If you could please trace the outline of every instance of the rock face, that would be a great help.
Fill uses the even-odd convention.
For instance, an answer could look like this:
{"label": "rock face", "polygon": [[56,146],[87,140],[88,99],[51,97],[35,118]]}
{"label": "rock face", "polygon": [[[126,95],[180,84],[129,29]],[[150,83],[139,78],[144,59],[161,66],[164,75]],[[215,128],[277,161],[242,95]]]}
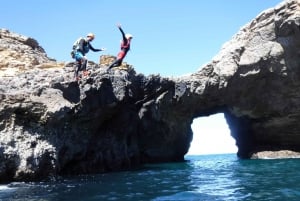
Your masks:
{"label": "rock face", "polygon": [[34,66],[38,66],[42,64],[46,66],[47,62],[51,64],[51,66],[56,65],[54,59],[48,58],[44,50],[38,43],[35,39],[18,34],[10,32],[9,30],[4,29],[0,29],[0,56],[1,54],[0,63],[0,76],[7,75],[13,75],[14,73],[30,69]]}
{"label": "rock face", "polygon": [[[36,41],[27,43],[23,36],[12,38],[9,31],[0,32],[0,58],[12,51],[18,52],[12,55],[12,62],[24,62],[30,69],[10,76],[3,76],[0,80],[0,182],[18,180],[38,180],[58,175],[107,172],[135,168],[146,163],[181,161],[188,150],[193,135],[191,125],[194,118],[223,112],[233,136],[236,140],[238,148],[238,155],[242,158],[256,158],[266,151],[289,150],[284,153],[296,153],[300,151],[300,94],[299,90],[300,64],[300,6],[297,0],[288,0],[276,7],[263,12],[251,22],[245,26],[227,43],[223,47],[218,55],[209,63],[192,75],[176,78],[164,78],[157,75],[145,76],[137,73],[128,64],[125,68],[117,68],[107,73],[104,63],[111,58],[105,56],[101,59],[103,63],[90,65],[91,75],[78,83],[73,80],[73,69],[71,64],[60,67],[43,69],[38,67],[51,61]],[[28,58],[38,58],[36,63],[20,58],[18,50],[29,50]],[[0,63],[5,68],[10,68],[11,63]],[[14,48],[14,44],[18,44],[19,48]]]}

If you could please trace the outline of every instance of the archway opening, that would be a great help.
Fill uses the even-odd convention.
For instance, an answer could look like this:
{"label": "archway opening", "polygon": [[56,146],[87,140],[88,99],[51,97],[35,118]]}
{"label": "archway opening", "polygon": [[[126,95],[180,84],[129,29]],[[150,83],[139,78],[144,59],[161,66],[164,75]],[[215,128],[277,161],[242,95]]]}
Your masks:
{"label": "archway opening", "polygon": [[197,155],[218,154],[237,153],[238,149],[236,145],[235,139],[230,135],[230,130],[222,112],[217,114],[211,115],[207,117],[200,117],[193,120],[192,126],[193,134],[193,138],[187,155]]}

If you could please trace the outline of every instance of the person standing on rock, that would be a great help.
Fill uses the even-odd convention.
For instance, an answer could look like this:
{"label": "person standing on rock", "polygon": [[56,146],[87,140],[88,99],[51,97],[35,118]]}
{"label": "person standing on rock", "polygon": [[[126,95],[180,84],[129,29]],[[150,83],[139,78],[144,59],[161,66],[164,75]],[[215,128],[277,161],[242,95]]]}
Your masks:
{"label": "person standing on rock", "polygon": [[120,24],[117,25],[122,35],[122,41],[121,39],[120,49],[121,49],[117,56],[116,60],[108,67],[108,71],[109,70],[114,67],[120,66],[121,65],[123,60],[127,54],[127,53],[130,49],[130,44],[131,40],[133,37],[132,35],[128,33],[126,35],[122,29]]}
{"label": "person standing on rock", "polygon": [[95,39],[95,34],[91,33],[88,33],[86,37],[87,38],[79,38],[75,43],[73,46],[74,53],[74,57],[73,57],[76,61],[75,77],[77,81],[78,80],[80,79],[79,74],[80,71],[83,71],[83,75],[86,76],[88,76],[90,72],[86,70],[87,64],[87,57],[85,56],[91,49],[93,52],[104,51],[105,49],[106,48],[96,49],[89,43]]}

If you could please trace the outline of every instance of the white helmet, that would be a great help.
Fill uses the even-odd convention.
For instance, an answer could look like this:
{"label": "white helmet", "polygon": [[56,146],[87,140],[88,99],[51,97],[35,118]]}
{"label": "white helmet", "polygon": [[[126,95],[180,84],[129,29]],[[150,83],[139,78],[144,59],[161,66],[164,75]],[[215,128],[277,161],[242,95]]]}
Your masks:
{"label": "white helmet", "polygon": [[88,32],[87,37],[91,37],[89,38],[93,39],[95,38],[95,34],[91,33],[89,33]]}
{"label": "white helmet", "polygon": [[128,33],[124,35],[126,36],[125,37],[128,39],[130,39],[134,37],[130,34]]}

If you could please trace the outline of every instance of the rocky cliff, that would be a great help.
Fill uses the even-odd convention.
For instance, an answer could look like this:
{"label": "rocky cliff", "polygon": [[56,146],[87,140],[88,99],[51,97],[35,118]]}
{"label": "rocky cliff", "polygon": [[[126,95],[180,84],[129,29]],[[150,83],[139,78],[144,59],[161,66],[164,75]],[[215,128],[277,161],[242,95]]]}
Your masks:
{"label": "rocky cliff", "polygon": [[[299,90],[300,82],[300,6],[297,0],[288,0],[274,8],[264,11],[248,24],[243,27],[230,41],[223,46],[219,54],[209,63],[192,75],[175,78],[166,78],[155,75],[146,76],[136,73],[130,65],[106,73],[105,62],[110,56],[102,56],[100,64],[89,63],[91,75],[78,82],[74,81],[72,63],[63,66],[46,56],[45,52],[35,40],[4,30],[0,31],[0,58],[9,55],[2,60],[0,69],[17,69],[10,73],[1,73],[0,86],[0,182],[19,180],[38,180],[58,175],[107,172],[135,168],[146,163],[181,161],[188,150],[193,135],[191,125],[194,118],[205,116],[221,112],[224,113],[232,135],[236,140],[238,148],[238,156],[242,158],[259,157],[266,151],[279,151],[288,150],[290,154],[300,152],[300,94]],[[20,63],[26,67],[20,68]]]}

